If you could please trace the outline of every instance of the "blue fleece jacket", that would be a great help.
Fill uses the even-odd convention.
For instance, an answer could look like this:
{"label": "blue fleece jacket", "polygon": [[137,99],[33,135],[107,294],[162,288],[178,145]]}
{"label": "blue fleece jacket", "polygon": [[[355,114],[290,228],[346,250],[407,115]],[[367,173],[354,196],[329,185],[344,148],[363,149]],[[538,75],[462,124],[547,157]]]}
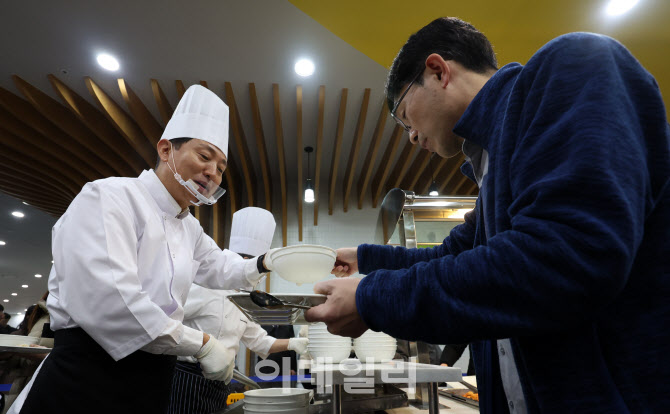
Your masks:
{"label": "blue fleece jacket", "polygon": [[472,343],[483,414],[507,412],[495,340],[510,337],[529,413],[589,412],[620,413],[668,412],[670,403],[670,133],[661,96],[655,80],[622,45],[608,37],[578,32],[555,39],[538,51],[525,66],[510,64],[500,69],[475,97],[453,131],[489,152],[489,172],[482,184],[476,207],[440,246],[428,250],[362,244],[358,249],[359,271],[365,274],[355,296],[359,313],[370,328],[405,339],[439,343]]}

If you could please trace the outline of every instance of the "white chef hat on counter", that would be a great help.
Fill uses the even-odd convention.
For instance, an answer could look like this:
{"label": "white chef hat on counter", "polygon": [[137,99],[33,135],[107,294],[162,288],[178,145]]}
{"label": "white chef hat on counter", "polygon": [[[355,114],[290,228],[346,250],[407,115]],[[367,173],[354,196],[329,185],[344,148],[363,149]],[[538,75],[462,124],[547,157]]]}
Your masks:
{"label": "white chef hat on counter", "polygon": [[160,139],[165,139],[169,140],[177,138],[196,138],[211,143],[221,150],[227,158],[228,154],[229,130],[229,108],[215,93],[200,85],[193,85],[188,88],[179,102]]}
{"label": "white chef hat on counter", "polygon": [[256,256],[267,252],[270,248],[276,226],[276,223],[272,213],[264,209],[255,207],[246,207],[234,213],[232,223],[229,250],[241,254]]}

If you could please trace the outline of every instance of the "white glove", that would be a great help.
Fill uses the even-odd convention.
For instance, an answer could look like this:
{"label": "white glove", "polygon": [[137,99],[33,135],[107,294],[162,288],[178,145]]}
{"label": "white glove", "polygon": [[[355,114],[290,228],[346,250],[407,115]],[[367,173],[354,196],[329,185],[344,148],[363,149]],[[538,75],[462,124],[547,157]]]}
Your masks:
{"label": "white glove", "polygon": [[299,354],[303,354],[307,349],[308,344],[310,339],[306,338],[290,338],[288,344],[288,350],[292,350]]}
{"label": "white glove", "polygon": [[200,364],[203,372],[203,376],[208,379],[213,380],[222,381],[227,385],[231,380],[233,375],[233,371],[235,363],[235,352],[231,349],[227,348],[213,337],[211,335],[208,341],[195,355]]}
{"label": "white glove", "polygon": [[265,254],[265,256],[263,262],[263,266],[269,271],[273,271],[274,269],[273,263],[271,259],[271,253],[280,249],[282,248],[275,248],[268,250]]}

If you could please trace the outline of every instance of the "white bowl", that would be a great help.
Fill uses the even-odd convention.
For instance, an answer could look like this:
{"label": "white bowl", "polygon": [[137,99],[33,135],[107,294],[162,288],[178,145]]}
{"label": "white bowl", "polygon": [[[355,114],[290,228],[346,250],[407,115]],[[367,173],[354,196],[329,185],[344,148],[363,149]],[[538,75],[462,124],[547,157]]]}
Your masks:
{"label": "white bowl", "polygon": [[306,406],[310,401],[312,394],[310,390],[295,388],[269,388],[267,389],[257,389],[244,392],[245,398],[244,396],[245,407],[247,404],[266,405],[281,405],[285,408],[289,408],[285,405],[293,405],[296,407]]}
{"label": "white bowl", "polygon": [[336,258],[336,251],[330,247],[315,245],[297,245],[280,248],[272,251],[266,255],[266,259],[270,261],[274,272],[287,281],[295,283],[299,285],[303,283],[313,283],[325,278],[329,275],[334,265]]}
{"label": "white bowl", "polygon": [[392,360],[395,355],[395,349],[375,349],[359,348],[355,348],[355,353],[358,359],[362,361],[369,362],[383,362]]}
{"label": "white bowl", "polygon": [[341,347],[319,348],[309,348],[308,346],[308,351],[313,358],[314,359],[318,359],[323,358],[327,360],[325,362],[339,363],[339,362],[348,358],[351,352],[351,347]]}

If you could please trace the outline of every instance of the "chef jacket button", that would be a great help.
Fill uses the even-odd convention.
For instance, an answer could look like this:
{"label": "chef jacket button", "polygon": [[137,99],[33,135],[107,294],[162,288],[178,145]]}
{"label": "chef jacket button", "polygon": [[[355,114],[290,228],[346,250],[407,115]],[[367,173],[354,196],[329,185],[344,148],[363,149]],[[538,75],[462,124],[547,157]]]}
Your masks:
{"label": "chef jacket button", "polygon": [[176,258],[176,256],[173,252],[172,257],[172,258]]}
{"label": "chef jacket button", "polygon": [[505,351],[503,346],[500,346],[499,351],[499,352],[501,356],[505,356]]}

